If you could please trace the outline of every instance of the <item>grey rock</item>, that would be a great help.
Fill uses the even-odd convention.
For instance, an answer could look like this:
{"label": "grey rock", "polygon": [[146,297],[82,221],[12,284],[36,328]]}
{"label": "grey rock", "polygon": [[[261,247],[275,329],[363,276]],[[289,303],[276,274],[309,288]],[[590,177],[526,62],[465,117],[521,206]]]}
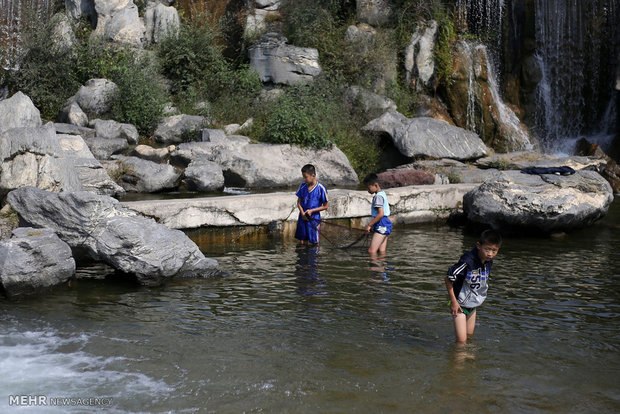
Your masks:
{"label": "grey rock", "polygon": [[181,176],[181,172],[169,164],[161,164],[135,157],[128,157],[120,155],[112,156],[114,163],[106,162],[105,164],[108,171],[112,171],[111,174],[119,177],[119,183],[126,191],[137,192],[144,192],[149,193],[172,189],[178,186],[179,180]]}
{"label": "grey rock", "polygon": [[225,140],[227,135],[225,131],[220,129],[201,129],[201,141],[206,142],[221,142]]}
{"label": "grey rock", "polygon": [[373,27],[364,23],[356,25],[350,25],[345,32],[345,40],[353,47],[355,52],[362,55],[369,53],[375,41],[377,33]]}
{"label": "grey rock", "polygon": [[88,116],[77,103],[74,96],[64,104],[56,119],[62,123],[71,124],[80,127],[86,127],[88,124]]}
{"label": "grey rock", "polygon": [[67,162],[64,152],[60,145],[52,122],[39,127],[27,127],[10,129],[0,134],[0,196],[13,189],[25,186],[32,186],[53,191],[72,191],[81,189],[81,185],[71,162]]}
{"label": "grey rock", "polygon": [[144,18],[146,32],[145,35],[147,42],[156,44],[161,42],[165,37],[177,34],[180,27],[180,18],[176,8],[166,6],[160,3],[149,3],[147,6]]}
{"label": "grey rock", "polygon": [[521,151],[502,154],[498,153],[491,156],[476,160],[475,165],[481,168],[497,168],[505,170],[519,170],[530,167],[555,167],[568,166],[576,170],[587,169],[602,172],[606,165],[606,160],[595,157],[581,156],[559,156],[548,154],[544,154],[533,151]]}
{"label": "grey rock", "polygon": [[134,148],[132,154],[133,156],[158,163],[161,163],[167,160],[170,156],[171,152],[177,148],[173,145],[163,148],[154,148],[150,146],[146,145],[139,145]]}
{"label": "grey rock", "polygon": [[78,20],[83,17],[89,18],[91,22],[95,22],[96,26],[96,19],[97,15],[95,9],[95,0],[64,0],[65,7],[66,13],[70,16],[75,20]]}
{"label": "grey rock", "polygon": [[95,137],[97,138],[91,138],[86,140],[86,143],[91,151],[95,158],[99,160],[108,160],[112,155],[119,154],[129,148],[128,144],[126,139],[120,138],[112,139]]}
{"label": "grey rock", "polygon": [[34,105],[30,98],[21,92],[16,92],[11,98],[5,99],[0,101],[0,133],[12,128],[23,127],[37,127],[42,125],[39,111]]}
{"label": "grey rock", "polygon": [[62,13],[55,13],[50,20],[51,30],[51,39],[52,39],[57,52],[63,53],[67,53],[73,50],[77,41],[69,20],[66,14]]}
{"label": "grey rock", "polygon": [[49,227],[75,251],[86,252],[92,259],[103,261],[123,273],[135,275],[140,283],[147,285],[156,285],[171,277],[208,277],[220,274],[215,260],[205,258],[196,245],[181,231],[169,229],[151,219],[143,217],[121,206],[119,202],[111,197],[96,195],[85,192],[68,192],[57,194],[43,191],[29,187],[24,187],[11,192],[8,197],[8,202],[24,222],[35,227]]}
{"label": "grey rock", "polygon": [[179,144],[171,153],[171,162],[176,165],[187,167],[193,161],[201,158],[214,161],[221,150],[238,150],[250,142],[249,138],[241,136],[227,136],[226,140],[213,142],[191,142]]}
{"label": "grey rock", "polygon": [[255,7],[259,9],[271,10],[271,11],[280,9],[281,4],[281,0],[255,0]]}
{"label": "grey rock", "polygon": [[583,170],[569,176],[560,176],[551,174],[537,175],[524,174],[517,171],[503,171],[499,177],[487,181],[464,196],[464,207],[468,220],[474,223],[498,229],[507,232],[535,232],[550,233],[568,231],[586,226],[605,216],[613,199],[613,193],[608,182],[596,172]]}
{"label": "grey rock", "polygon": [[184,172],[185,180],[190,190],[195,190],[201,192],[206,192],[221,191],[224,187],[225,182],[222,168],[217,163],[202,159],[198,159],[192,162],[191,162]]}
{"label": "grey rock", "polygon": [[436,158],[450,158],[460,160],[467,160],[483,157],[489,150],[475,133],[451,125],[444,121],[426,117],[408,118],[398,112],[387,112],[380,117],[369,122],[363,129],[368,131],[385,133],[389,135],[400,152],[407,157],[428,156]]}
{"label": "grey rock", "polygon": [[125,139],[128,144],[137,144],[139,136],[137,129],[133,124],[122,123],[112,120],[94,119],[90,121],[89,126],[95,129],[96,136],[102,138],[116,139],[119,138]]}
{"label": "grey rock", "polygon": [[90,138],[95,138],[95,130],[91,128],[83,127],[77,125],[64,123],[53,123],[57,134],[78,135],[85,139]]}
{"label": "grey rock", "polygon": [[[59,145],[63,149],[67,162],[71,163],[73,170],[76,174],[83,190],[91,192],[95,194],[114,196],[121,196],[125,194],[125,190],[113,181],[108,174],[101,163],[95,159],[86,142],[79,135],[71,135],[57,134]],[[121,140],[126,147],[126,141]]]}
{"label": "grey rock", "polygon": [[73,99],[86,114],[93,115],[100,115],[110,111],[110,106],[109,101],[112,96],[118,89],[117,85],[106,79],[90,79],[85,85],[81,87]]}
{"label": "grey rock", "polygon": [[491,178],[495,178],[501,174],[499,170],[493,168],[487,169],[476,168],[475,166],[450,159],[442,159],[440,160],[418,160],[410,164],[397,167],[400,168],[405,168],[422,169],[438,175],[442,183],[482,183]]}
{"label": "grey rock", "polygon": [[358,20],[373,25],[382,25],[388,23],[392,15],[392,10],[388,0],[356,0]]}
{"label": "grey rock", "polygon": [[68,244],[64,242],[51,229],[37,229],[29,227],[14,229],[12,239],[0,241],[0,282],[6,295],[10,297],[17,297],[37,293],[43,290],[65,282],[73,276],[76,268],[71,249]]}
{"label": "grey rock", "polygon": [[250,67],[256,70],[259,74],[261,81],[288,85],[308,83],[321,72],[318,51],[312,48],[303,48],[285,44],[288,40],[280,34],[271,32],[266,34],[257,42],[249,48],[250,63]]}
{"label": "grey rock", "polygon": [[192,131],[196,131],[196,139],[198,139],[199,135],[198,131],[204,128],[204,126],[210,121],[206,118],[201,116],[194,116],[182,114],[180,115],[174,115],[163,119],[155,130],[154,137],[156,142],[164,143],[168,144],[172,143],[176,144],[177,143],[183,142],[183,135],[191,132]]}
{"label": "grey rock", "polygon": [[406,80],[409,85],[413,77],[418,78],[425,87],[431,86],[430,82],[434,74],[434,49],[438,26],[436,21],[432,20],[427,23],[419,24],[412,36],[405,52],[405,60]]}
{"label": "grey rock", "polygon": [[397,107],[394,101],[384,96],[376,94],[358,86],[351,86],[346,91],[344,96],[345,102],[350,106],[359,105],[364,112],[370,116],[377,117],[388,111],[396,111]]}
{"label": "grey rock", "polygon": [[95,7],[97,14],[97,25],[91,36],[93,38],[100,38],[133,47],[142,48],[142,39],[145,32],[145,28],[143,23],[139,16],[139,12],[137,7],[132,0],[95,0]]}

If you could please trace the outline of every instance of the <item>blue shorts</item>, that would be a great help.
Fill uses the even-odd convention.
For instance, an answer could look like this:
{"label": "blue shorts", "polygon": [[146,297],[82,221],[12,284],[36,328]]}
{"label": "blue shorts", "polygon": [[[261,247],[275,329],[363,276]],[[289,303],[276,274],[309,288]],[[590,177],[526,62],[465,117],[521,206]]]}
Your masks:
{"label": "blue shorts", "polygon": [[373,231],[382,235],[383,235],[387,236],[391,234],[392,230],[392,223],[389,219],[389,218],[384,216],[380,220],[380,221],[373,226]]}
{"label": "blue shorts", "polygon": [[319,217],[311,216],[317,220],[309,220],[307,221],[302,218],[300,213],[298,218],[296,231],[295,238],[303,241],[307,240],[311,243],[315,244],[319,243],[319,233],[317,228],[320,224],[319,220],[321,215],[316,214]]}

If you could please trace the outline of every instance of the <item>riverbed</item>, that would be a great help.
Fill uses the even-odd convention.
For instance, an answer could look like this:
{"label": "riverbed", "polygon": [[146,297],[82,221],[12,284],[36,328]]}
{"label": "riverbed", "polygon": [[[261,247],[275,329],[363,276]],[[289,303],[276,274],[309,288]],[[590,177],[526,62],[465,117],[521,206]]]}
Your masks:
{"label": "riverbed", "polygon": [[[606,219],[592,227],[557,238],[507,238],[494,263],[488,299],[479,310],[475,336],[464,349],[455,346],[443,279],[446,269],[474,244],[476,238],[462,229],[440,225],[396,226],[385,260],[373,264],[361,247],[338,251],[325,243],[318,248],[299,248],[292,240],[273,237],[201,247],[208,256],[216,258],[229,274],[221,279],[178,280],[157,288],[140,287],[120,279],[102,280],[111,270],[99,265],[80,269],[77,280],[36,298],[0,302],[0,412],[12,411],[16,395],[45,396],[44,404],[31,407],[30,412],[286,412],[297,413],[342,412],[439,413],[466,412],[549,413],[616,412],[620,411],[620,269],[620,199],[616,199]],[[85,405],[59,406],[61,396]]]}

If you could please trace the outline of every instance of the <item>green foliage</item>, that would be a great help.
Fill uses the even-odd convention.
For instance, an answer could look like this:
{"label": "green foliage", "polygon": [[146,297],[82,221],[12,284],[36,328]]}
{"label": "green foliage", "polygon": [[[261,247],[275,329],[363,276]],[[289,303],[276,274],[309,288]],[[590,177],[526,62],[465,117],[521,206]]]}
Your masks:
{"label": "green foliage", "polygon": [[148,64],[147,60],[139,60],[135,64],[118,71],[112,79],[118,87],[118,91],[112,99],[111,103],[112,111],[112,118],[120,122],[133,124],[142,136],[148,136],[153,133],[162,114],[167,98],[162,83],[157,81],[157,75]]}
{"label": "green foliage", "polygon": [[216,42],[219,35],[218,29],[212,25],[206,15],[199,15],[182,23],[178,34],[173,34],[163,39],[157,52],[161,68],[162,74],[172,82],[173,93],[177,94],[191,87],[204,94],[208,99],[222,92],[216,88],[211,88],[219,83],[220,74],[228,70],[227,63],[222,54],[222,47]]}
{"label": "green foliage", "polygon": [[221,74],[219,87],[222,92],[213,103],[213,115],[220,123],[243,123],[248,118],[252,117],[256,110],[255,106],[257,98],[262,88],[262,83],[259,78],[258,73],[246,65],[242,65],[240,68],[229,70]]}
{"label": "green foliage", "polygon": [[436,67],[436,71],[439,83],[444,84],[444,85],[450,82],[450,78],[453,70],[453,57],[452,53],[454,44],[456,41],[456,31],[453,18],[445,11],[441,9],[437,9],[435,13],[439,28],[438,38],[434,52]]}

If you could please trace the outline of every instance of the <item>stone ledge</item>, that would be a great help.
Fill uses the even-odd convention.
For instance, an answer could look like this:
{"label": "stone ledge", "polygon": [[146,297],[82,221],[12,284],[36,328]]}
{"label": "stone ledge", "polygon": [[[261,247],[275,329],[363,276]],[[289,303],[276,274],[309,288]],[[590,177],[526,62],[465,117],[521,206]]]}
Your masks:
{"label": "stone ledge", "polygon": [[[276,192],[277,193],[241,195],[195,199],[154,200],[123,202],[122,205],[145,216],[152,217],[165,226],[175,229],[188,229],[205,227],[254,226],[266,225],[275,221],[297,221],[296,197],[293,192]],[[396,224],[403,224],[429,222],[446,219],[450,211],[461,206],[464,194],[479,184],[450,184],[448,185],[428,185],[394,188],[385,190],[391,205],[391,219]],[[329,208],[322,218],[333,219],[364,218],[369,216],[372,196],[365,191],[337,189],[329,189]]]}

